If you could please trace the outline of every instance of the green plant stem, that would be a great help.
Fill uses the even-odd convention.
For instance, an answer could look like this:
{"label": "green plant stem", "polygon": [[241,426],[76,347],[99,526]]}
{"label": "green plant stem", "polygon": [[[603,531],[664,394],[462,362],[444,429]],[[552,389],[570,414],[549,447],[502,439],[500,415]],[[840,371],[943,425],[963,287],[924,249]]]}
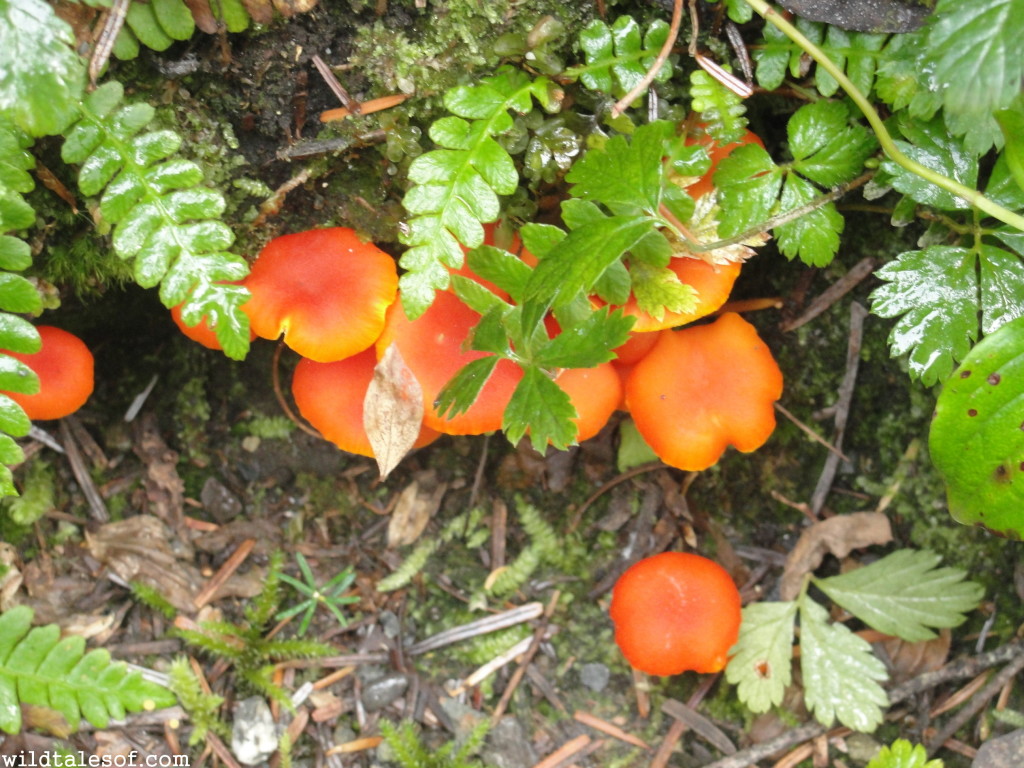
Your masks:
{"label": "green plant stem", "polygon": [[791,40],[799,46],[833,77],[863,113],[874,131],[884,152],[891,160],[910,172],[963,199],[981,211],[1024,232],[1024,217],[1002,207],[979,192],[914,161],[899,150],[874,107],[838,66],[819,48],[764,0],[745,0],[756,12],[781,31]]}

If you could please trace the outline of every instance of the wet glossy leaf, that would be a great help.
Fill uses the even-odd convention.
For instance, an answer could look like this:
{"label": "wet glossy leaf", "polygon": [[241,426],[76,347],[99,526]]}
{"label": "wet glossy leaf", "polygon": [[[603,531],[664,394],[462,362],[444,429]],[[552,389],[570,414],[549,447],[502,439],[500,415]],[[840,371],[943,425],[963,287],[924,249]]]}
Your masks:
{"label": "wet glossy leaf", "polygon": [[1024,481],[1020,478],[1024,468],[1024,407],[1019,394],[1024,385],[1024,317],[1006,324],[976,345],[946,382],[938,400],[929,438],[931,458],[946,480],[949,509],[954,518],[963,523],[982,525],[999,534],[1018,539],[1024,536]]}
{"label": "wet glossy leaf", "polygon": [[[962,142],[952,139],[939,118],[927,122],[917,121],[904,117],[898,123],[900,131],[907,140],[896,142],[902,151],[913,160],[944,175],[955,179],[970,188],[974,188],[977,182],[978,164],[975,156],[964,149]],[[892,187],[920,203],[946,210],[964,210],[970,207],[966,201],[886,159],[880,165],[887,181]]]}
{"label": "wet glossy leaf", "polygon": [[792,645],[797,608],[796,602],[760,602],[746,606],[743,610],[739,638],[731,653],[731,658],[725,671],[728,682],[737,686],[737,696],[752,712],[761,713],[781,704],[785,691],[791,680]]}
{"label": "wet glossy leaf", "polygon": [[510,442],[517,444],[529,430],[531,445],[542,453],[549,443],[559,450],[564,450],[575,441],[576,427],[572,420],[577,414],[567,394],[541,369],[531,366],[525,369],[523,377],[517,386],[506,409],[502,428]]}

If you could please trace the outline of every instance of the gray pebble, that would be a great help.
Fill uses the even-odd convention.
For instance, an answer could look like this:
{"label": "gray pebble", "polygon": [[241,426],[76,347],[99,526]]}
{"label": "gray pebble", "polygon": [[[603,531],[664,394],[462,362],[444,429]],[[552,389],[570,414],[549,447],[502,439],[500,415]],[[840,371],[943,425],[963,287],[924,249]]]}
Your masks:
{"label": "gray pebble", "polygon": [[1020,768],[1024,763],[1024,729],[1019,729],[1006,735],[991,739],[983,743],[972,763],[972,768]]}
{"label": "gray pebble", "polygon": [[363,689],[362,700],[364,708],[370,712],[380,710],[396,700],[404,694],[408,686],[408,678],[404,675],[396,673],[387,675],[367,684]]}
{"label": "gray pebble", "polygon": [[231,748],[237,760],[244,765],[257,765],[267,760],[278,747],[277,729],[268,705],[264,699],[257,695],[240,701],[235,708],[232,729]]}
{"label": "gray pebble", "polygon": [[601,692],[607,685],[610,678],[610,671],[606,665],[599,663],[585,663],[579,669],[579,675],[581,683],[589,689],[595,692]]}

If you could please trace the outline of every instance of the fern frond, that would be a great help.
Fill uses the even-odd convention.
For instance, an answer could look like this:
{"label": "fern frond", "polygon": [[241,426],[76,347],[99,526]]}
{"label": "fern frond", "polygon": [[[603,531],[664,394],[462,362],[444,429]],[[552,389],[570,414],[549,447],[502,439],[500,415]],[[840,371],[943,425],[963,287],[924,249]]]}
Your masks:
{"label": "fern frond", "polygon": [[182,319],[188,324],[197,324],[205,315],[228,357],[243,359],[249,344],[248,317],[240,310],[249,293],[239,285],[225,283],[244,278],[248,270],[246,260],[227,251],[234,239],[233,233],[219,218],[226,204],[220,193],[200,185],[204,174],[197,164],[176,156],[183,139],[171,130],[146,130],[155,115],[152,107],[144,103],[123,104],[123,86],[110,81],[93,92],[82,102],[82,117],[67,133],[61,156],[67,163],[80,164],[78,186],[85,196],[100,196],[99,213],[105,223],[114,225],[112,244],[120,258],[132,261],[135,281],[144,288],[160,286],[160,300],[169,308],[182,303]]}
{"label": "fern frond", "polygon": [[709,134],[721,145],[737,141],[741,138],[747,125],[745,104],[741,98],[716,80],[703,70],[698,69],[692,72],[690,77],[691,85],[692,109],[700,114],[700,118]]}
{"label": "fern frond", "polygon": [[230,737],[230,728],[219,716],[219,711],[224,702],[223,697],[203,691],[199,681],[185,658],[179,657],[172,662],[169,672],[169,686],[176,696],[184,709],[188,712],[192,725],[192,729],[188,745],[193,746],[204,740],[210,731],[223,738]]}
{"label": "fern frond", "polygon": [[[600,19],[593,20],[580,34],[580,44],[586,64],[567,69],[565,76],[571,78],[578,77],[583,84],[590,89],[607,93],[619,98],[630,92],[646,75],[647,71],[652,67],[668,35],[669,26],[664,20],[658,19],[644,32],[631,16],[621,16],[610,26]],[[654,78],[658,82],[663,82],[672,77],[673,67],[671,61],[665,61]]]}
{"label": "fern frond", "polygon": [[523,114],[532,110],[534,97],[543,105],[550,105],[549,83],[544,77],[533,80],[517,70],[502,68],[497,74],[471,86],[459,86],[446,92],[443,103],[451,115],[434,122],[430,129],[430,137],[440,148],[416,157],[409,169],[409,179],[413,184],[402,201],[411,218],[401,241],[410,247],[399,260],[406,272],[399,281],[404,307],[410,318],[419,317],[432,303],[435,291],[449,286],[449,269],[460,269],[464,259],[462,246],[471,249],[482,245],[484,237],[483,223],[495,221],[501,212],[499,195],[510,195],[518,189],[519,176],[511,157],[495,138],[511,130],[514,124],[509,111]]}
{"label": "fern frond", "polygon": [[17,734],[22,726],[20,703],[54,709],[63,716],[72,730],[76,729],[82,717],[97,728],[106,728],[111,719],[124,719],[125,713],[174,704],[174,696],[168,689],[146,680],[137,672],[129,671],[125,664],[113,662],[105,649],[95,649],[86,653],[84,637],[73,635],[61,639],[59,627],[55,624],[31,628],[33,610],[20,605],[0,615],[0,729],[10,734]]}

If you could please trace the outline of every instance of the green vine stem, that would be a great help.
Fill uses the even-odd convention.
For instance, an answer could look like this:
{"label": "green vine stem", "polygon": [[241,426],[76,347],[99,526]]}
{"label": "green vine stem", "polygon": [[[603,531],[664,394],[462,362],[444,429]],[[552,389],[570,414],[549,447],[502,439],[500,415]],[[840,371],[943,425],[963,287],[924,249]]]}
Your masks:
{"label": "green vine stem", "polygon": [[963,199],[979,210],[1024,232],[1024,216],[1019,215],[997,204],[979,192],[920,164],[908,157],[900,151],[871,103],[834,63],[814,44],[764,0],[745,0],[756,12],[776,27],[799,46],[835,79],[863,113],[874,131],[884,152],[891,160],[910,172]]}

